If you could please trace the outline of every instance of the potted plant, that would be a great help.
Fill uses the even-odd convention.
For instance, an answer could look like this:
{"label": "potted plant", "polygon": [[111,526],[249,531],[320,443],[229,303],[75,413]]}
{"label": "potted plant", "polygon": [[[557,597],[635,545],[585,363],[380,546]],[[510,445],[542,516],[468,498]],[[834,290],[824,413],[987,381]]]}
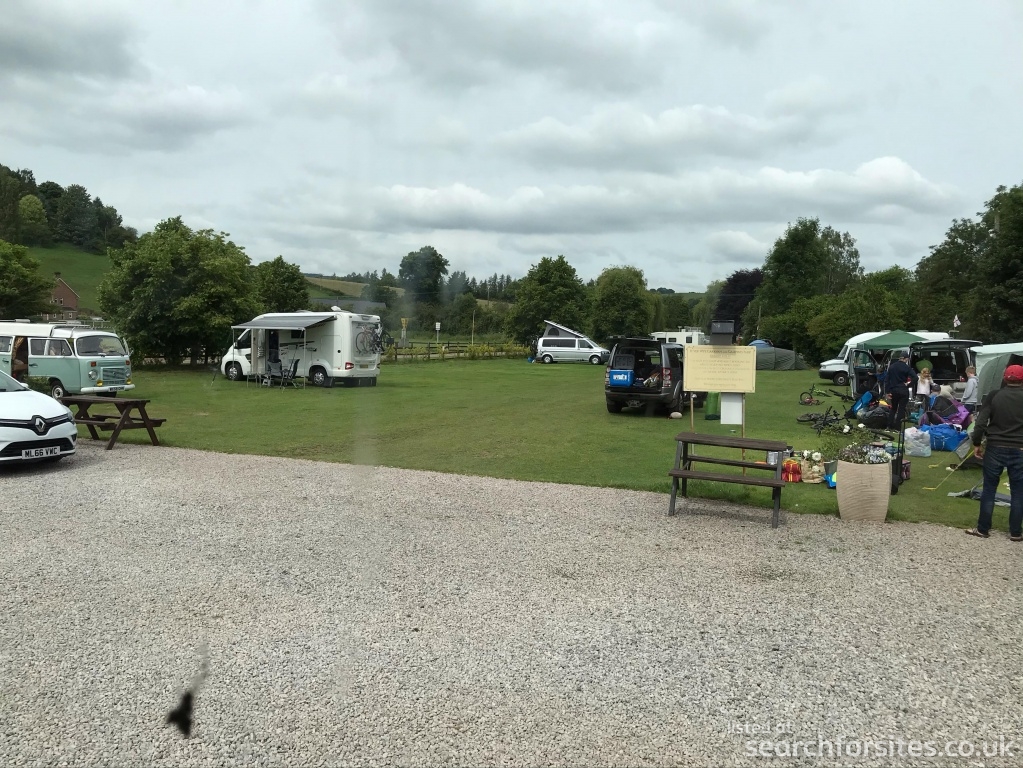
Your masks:
{"label": "potted plant", "polygon": [[886,519],[891,488],[891,456],[882,445],[855,443],[842,448],[838,453],[837,494],[840,519],[851,521],[869,521],[882,522]]}

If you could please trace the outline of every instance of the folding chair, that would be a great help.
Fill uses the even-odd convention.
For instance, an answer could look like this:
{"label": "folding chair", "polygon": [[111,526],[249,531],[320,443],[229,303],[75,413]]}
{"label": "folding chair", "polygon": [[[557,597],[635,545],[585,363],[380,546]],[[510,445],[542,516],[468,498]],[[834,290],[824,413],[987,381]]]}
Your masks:
{"label": "folding chair", "polygon": [[283,371],[281,379],[281,387],[289,386],[297,386],[295,382],[297,371],[299,364],[299,360],[297,357],[292,360],[291,366]]}
{"label": "folding chair", "polygon": [[262,382],[262,386],[272,387],[274,379],[283,380],[283,373],[281,361],[268,361],[266,365],[266,370]]}

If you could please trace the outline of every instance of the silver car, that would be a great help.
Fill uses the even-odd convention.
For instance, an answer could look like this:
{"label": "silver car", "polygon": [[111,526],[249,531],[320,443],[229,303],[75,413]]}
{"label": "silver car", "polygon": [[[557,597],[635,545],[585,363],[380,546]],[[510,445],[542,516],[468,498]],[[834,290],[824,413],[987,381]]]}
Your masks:
{"label": "silver car", "polygon": [[537,339],[537,359],[546,364],[557,362],[587,362],[596,365],[605,363],[610,358],[610,351],[604,348],[587,338],[563,337],[548,336]]}

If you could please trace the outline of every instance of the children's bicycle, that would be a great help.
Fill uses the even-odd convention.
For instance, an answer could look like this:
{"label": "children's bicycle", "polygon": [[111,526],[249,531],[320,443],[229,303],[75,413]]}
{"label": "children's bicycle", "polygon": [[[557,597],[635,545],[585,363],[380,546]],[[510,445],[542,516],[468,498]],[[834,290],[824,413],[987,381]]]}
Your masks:
{"label": "children's bicycle", "polygon": [[799,404],[806,406],[819,405],[822,401],[817,397],[831,397],[830,393],[821,388],[817,387],[816,383],[813,383],[809,390],[800,393],[799,398]]}

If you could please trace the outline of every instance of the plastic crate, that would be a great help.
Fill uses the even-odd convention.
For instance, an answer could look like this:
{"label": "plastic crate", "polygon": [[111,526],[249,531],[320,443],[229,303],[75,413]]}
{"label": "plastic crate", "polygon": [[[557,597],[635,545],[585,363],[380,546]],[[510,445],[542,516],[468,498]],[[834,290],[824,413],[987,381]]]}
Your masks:
{"label": "plastic crate", "polygon": [[611,387],[631,387],[633,383],[634,372],[630,370],[611,370],[609,373],[609,382]]}

